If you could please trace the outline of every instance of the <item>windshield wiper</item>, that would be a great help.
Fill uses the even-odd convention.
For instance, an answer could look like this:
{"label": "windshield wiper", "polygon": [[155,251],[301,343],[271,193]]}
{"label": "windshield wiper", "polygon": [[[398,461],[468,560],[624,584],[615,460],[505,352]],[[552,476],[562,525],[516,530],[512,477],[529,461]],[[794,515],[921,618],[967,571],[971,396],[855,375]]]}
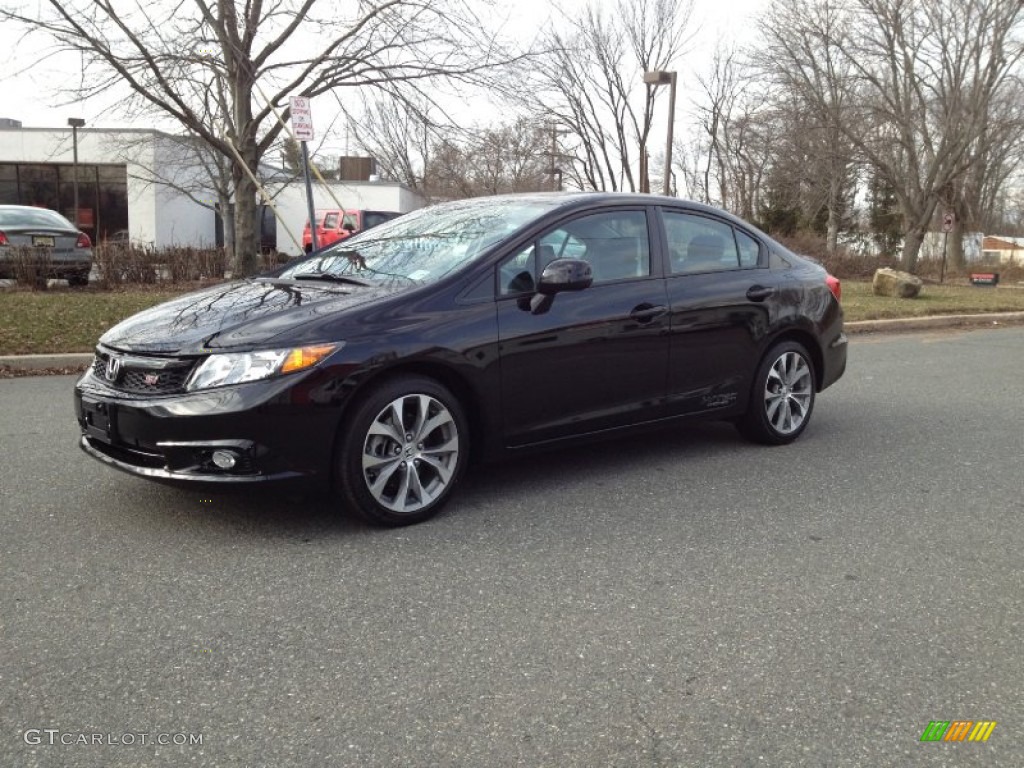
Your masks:
{"label": "windshield wiper", "polygon": [[365,287],[372,286],[370,282],[343,275],[339,275],[327,272],[306,272],[292,275],[292,279],[299,280],[319,280],[349,284]]}

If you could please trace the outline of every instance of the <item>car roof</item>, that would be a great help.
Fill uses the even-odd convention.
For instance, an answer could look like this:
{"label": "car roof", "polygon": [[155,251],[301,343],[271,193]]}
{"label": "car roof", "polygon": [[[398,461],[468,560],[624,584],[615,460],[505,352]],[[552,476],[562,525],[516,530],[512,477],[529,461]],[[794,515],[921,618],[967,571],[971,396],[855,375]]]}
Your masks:
{"label": "car roof", "polygon": [[[500,203],[506,201],[512,203],[546,203],[554,209],[566,211],[598,205],[656,205],[670,207],[684,207],[692,212],[703,213],[726,219],[733,223],[759,233],[762,237],[771,238],[754,225],[727,211],[707,204],[682,198],[651,194],[630,192],[584,191],[550,191],[548,192],[537,192],[515,193],[475,198],[469,198],[476,200],[486,199]],[[456,199],[436,204],[441,206],[466,202],[466,199]]]}
{"label": "car roof", "polygon": [[[584,206],[598,203],[675,206],[681,205],[694,210],[719,215],[723,214],[738,221],[743,221],[724,210],[699,202],[682,198],[652,194],[628,192],[586,191],[552,191],[548,192],[537,192],[515,193],[475,198],[499,201],[532,202],[546,202],[559,201],[566,206]],[[461,200],[451,200],[452,203],[457,203]]]}

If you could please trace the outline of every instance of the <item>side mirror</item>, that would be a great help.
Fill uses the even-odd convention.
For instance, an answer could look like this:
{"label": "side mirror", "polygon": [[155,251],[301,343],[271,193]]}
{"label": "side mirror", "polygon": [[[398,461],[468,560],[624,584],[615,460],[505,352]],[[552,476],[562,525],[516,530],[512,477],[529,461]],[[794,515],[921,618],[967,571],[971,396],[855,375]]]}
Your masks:
{"label": "side mirror", "polygon": [[583,260],[566,258],[553,260],[544,269],[540,277],[537,289],[538,293],[545,296],[552,296],[560,292],[569,291],[579,291],[590,287],[593,281],[592,269],[589,263]]}

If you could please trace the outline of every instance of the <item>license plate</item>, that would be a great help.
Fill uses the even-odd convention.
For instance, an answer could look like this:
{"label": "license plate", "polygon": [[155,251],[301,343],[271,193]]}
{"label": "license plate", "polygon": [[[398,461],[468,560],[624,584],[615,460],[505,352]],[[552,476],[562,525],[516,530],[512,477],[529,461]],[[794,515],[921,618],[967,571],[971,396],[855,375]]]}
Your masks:
{"label": "license plate", "polygon": [[45,236],[37,235],[32,237],[32,242],[34,246],[54,247],[55,243],[55,238],[52,236]]}
{"label": "license plate", "polygon": [[106,440],[111,440],[110,427],[110,418],[108,406],[103,403],[99,403],[82,400],[83,417],[85,422],[85,429],[91,435]]}

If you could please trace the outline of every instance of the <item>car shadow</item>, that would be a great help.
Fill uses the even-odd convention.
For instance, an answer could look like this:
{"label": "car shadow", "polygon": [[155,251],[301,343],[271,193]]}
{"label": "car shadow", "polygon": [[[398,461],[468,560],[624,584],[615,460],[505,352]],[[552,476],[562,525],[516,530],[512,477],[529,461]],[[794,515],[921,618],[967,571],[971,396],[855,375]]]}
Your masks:
{"label": "car shadow", "polygon": [[[486,524],[495,511],[509,506],[512,501],[540,493],[557,501],[559,494],[573,494],[581,483],[593,487],[616,484],[616,478],[664,471],[695,457],[745,450],[747,445],[729,424],[702,422],[680,427],[668,427],[615,439],[534,451],[499,462],[471,466],[452,500],[437,517],[421,525],[432,529]],[[391,535],[394,529],[370,526],[343,509],[340,501],[328,494],[299,489],[269,487],[193,488],[158,485],[134,479],[133,495],[146,511],[145,520],[162,519],[161,527],[184,526],[188,531],[239,536],[307,541],[338,537]],[[124,476],[115,476],[112,481],[123,485]]]}

